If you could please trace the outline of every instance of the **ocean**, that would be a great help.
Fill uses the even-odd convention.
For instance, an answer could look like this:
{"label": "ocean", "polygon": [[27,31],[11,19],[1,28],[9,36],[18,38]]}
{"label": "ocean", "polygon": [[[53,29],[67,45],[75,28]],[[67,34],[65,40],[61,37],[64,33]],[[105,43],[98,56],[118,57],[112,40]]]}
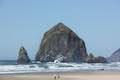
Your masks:
{"label": "ocean", "polygon": [[23,65],[19,65],[15,62],[17,61],[11,60],[1,60],[0,63],[0,75],[9,74],[24,73],[33,73],[48,72],[61,72],[76,71],[99,71],[97,70],[104,71],[120,71],[120,62],[106,63],[90,63],[92,64],[84,63],[56,63],[50,62],[44,63],[32,61],[32,63],[31,64]]}

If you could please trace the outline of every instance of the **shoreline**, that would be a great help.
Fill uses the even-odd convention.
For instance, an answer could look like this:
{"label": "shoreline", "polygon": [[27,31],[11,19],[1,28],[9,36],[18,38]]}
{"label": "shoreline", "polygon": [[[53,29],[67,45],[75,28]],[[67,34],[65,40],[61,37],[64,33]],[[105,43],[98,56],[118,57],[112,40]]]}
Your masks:
{"label": "shoreline", "polygon": [[[17,74],[4,75],[0,75],[0,80],[111,80],[115,79],[116,80],[120,80],[120,71],[80,71],[82,72],[78,71],[74,72],[76,71],[72,72],[49,72],[35,73],[27,73],[21,74],[23,73]],[[60,79],[54,79],[55,76],[59,74],[60,75]]]}
{"label": "shoreline", "polygon": [[15,75],[28,74],[45,74],[54,73],[52,74],[57,73],[65,73],[63,74],[72,73],[97,73],[95,72],[100,73],[120,73],[120,71],[118,70],[73,70],[69,71],[52,71],[46,72],[48,71],[44,72],[28,72],[14,73],[10,73],[0,74],[0,76],[5,75]]}
{"label": "shoreline", "polygon": [[75,70],[71,71],[60,71],[52,72],[54,71],[48,72],[33,72],[19,73],[10,73],[4,74],[0,74],[0,78],[2,76],[10,76],[23,75],[39,75],[37,74],[41,75],[54,74],[58,73],[63,74],[74,74],[72,73],[80,74],[93,73],[110,73],[108,74],[113,73],[120,73],[120,71],[112,70],[108,71],[110,70],[96,70],[90,71],[92,70],[88,71],[90,70],[81,70],[75,71],[77,70],[73,71]]}

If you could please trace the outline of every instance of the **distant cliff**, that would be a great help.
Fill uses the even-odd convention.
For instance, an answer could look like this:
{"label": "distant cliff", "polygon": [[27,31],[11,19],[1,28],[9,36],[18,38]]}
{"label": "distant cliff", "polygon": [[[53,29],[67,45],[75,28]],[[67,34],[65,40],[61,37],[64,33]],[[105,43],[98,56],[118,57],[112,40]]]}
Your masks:
{"label": "distant cliff", "polygon": [[80,38],[69,28],[62,23],[59,23],[56,25],[44,34],[44,36],[42,40],[38,51],[36,55],[36,58],[34,58],[38,61],[45,62],[52,62],[56,61],[67,62],[85,62],[88,55],[86,49],[85,42]]}
{"label": "distant cliff", "polygon": [[114,52],[108,59],[108,62],[120,62],[120,48]]}

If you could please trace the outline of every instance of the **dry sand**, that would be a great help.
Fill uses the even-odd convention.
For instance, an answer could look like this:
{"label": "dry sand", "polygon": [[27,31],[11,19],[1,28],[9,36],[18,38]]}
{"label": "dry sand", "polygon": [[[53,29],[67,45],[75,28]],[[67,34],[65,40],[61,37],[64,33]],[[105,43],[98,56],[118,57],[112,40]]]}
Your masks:
{"label": "dry sand", "polygon": [[48,73],[44,74],[46,73],[43,74],[39,73],[41,74],[37,73],[39,74],[23,74],[9,75],[0,76],[0,80],[120,80],[120,72],[70,72],[72,73],[68,72],[70,73],[60,73],[60,78],[57,78],[59,77],[54,74],[56,73]]}

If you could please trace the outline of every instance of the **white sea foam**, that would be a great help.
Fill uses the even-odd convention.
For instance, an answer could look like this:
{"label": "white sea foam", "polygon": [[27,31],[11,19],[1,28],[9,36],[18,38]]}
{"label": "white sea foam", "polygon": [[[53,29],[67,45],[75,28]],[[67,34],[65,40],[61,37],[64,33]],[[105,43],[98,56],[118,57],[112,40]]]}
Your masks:
{"label": "white sea foam", "polygon": [[86,71],[105,70],[107,71],[108,70],[120,71],[120,62],[112,63],[108,63],[104,64],[100,63],[91,64],[83,63],[54,63],[50,62],[52,63],[41,63],[37,64],[23,65],[0,65],[0,74],[4,74],[19,73],[25,73],[40,72],[51,72],[66,71],[75,71],[73,70],[78,71],[78,70],[81,71]]}

